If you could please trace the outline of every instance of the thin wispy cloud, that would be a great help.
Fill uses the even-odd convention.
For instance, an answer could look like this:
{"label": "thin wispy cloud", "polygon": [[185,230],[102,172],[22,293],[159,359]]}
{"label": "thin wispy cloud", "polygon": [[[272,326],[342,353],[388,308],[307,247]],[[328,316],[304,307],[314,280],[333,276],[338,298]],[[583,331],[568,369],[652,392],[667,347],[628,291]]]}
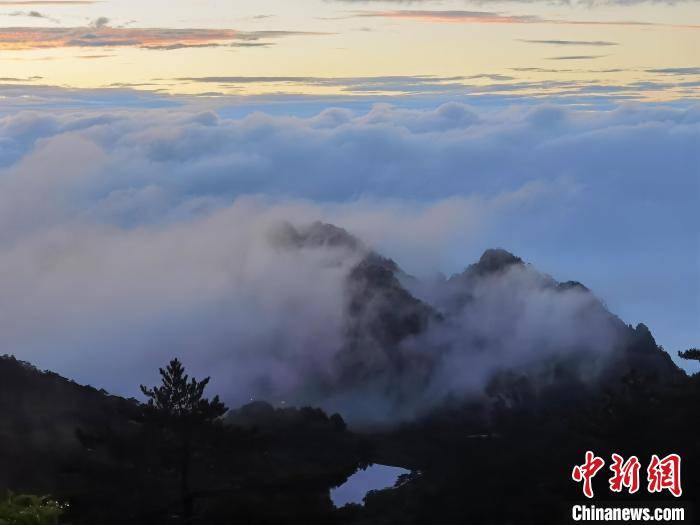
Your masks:
{"label": "thin wispy cloud", "polygon": [[277,39],[291,36],[308,35],[321,35],[326,33],[319,33],[295,31],[240,31],[232,29],[152,28],[110,27],[108,18],[97,18],[89,27],[22,27],[0,28],[0,50],[25,50],[82,47],[135,47],[156,50],[169,50],[187,48],[225,46],[255,43],[264,39]]}
{"label": "thin wispy cloud", "polygon": [[0,82],[22,82],[33,81],[38,80],[44,78],[40,76],[33,76],[31,77],[18,78],[16,77],[0,77]]}
{"label": "thin wispy cloud", "polygon": [[541,22],[542,20],[539,16],[531,15],[506,15],[498,12],[478,11],[452,10],[391,10],[389,11],[358,11],[353,16],[361,18],[380,18],[399,19],[435,23],[450,23],[463,24],[467,23],[478,24],[483,24],[494,23],[499,24],[530,23]]}
{"label": "thin wispy cloud", "polygon": [[479,78],[487,75],[477,75],[469,77],[462,76],[406,75],[400,76],[378,76],[356,77],[326,77],[304,76],[216,76],[194,77],[183,77],[174,79],[180,81],[190,81],[216,83],[231,83],[236,84],[259,83],[299,83],[323,85],[342,85],[362,83],[382,84],[388,82],[402,81],[415,83],[438,82],[454,81],[469,78]]}
{"label": "thin wispy cloud", "polygon": [[25,17],[41,19],[45,19],[54,22],[59,22],[56,18],[46,15],[38,11],[32,10],[30,11],[16,11],[8,14],[7,16],[16,17]]}
{"label": "thin wispy cloud", "polygon": [[97,54],[95,55],[80,55],[75,58],[77,58],[83,60],[91,60],[107,58],[111,58],[117,55],[103,54]]}
{"label": "thin wispy cloud", "polygon": [[661,74],[670,75],[700,75],[700,67],[677,67],[675,68],[669,68],[649,69],[645,70],[649,73]]}
{"label": "thin wispy cloud", "polygon": [[605,74],[614,73],[620,73],[628,70],[618,68],[598,69],[576,69],[568,68],[564,69],[558,68],[524,67],[519,67],[515,68],[509,68],[513,71],[531,73],[607,73]]}
{"label": "thin wispy cloud", "polygon": [[515,80],[513,76],[490,73],[483,73],[474,75],[457,76],[417,75],[338,77],[288,76],[226,76],[184,77],[172,79],[177,82],[192,83],[211,83],[226,86],[253,84],[265,84],[328,87],[334,87],[346,92],[368,93],[373,92],[393,92],[420,93],[454,91],[462,91],[466,88],[475,87],[466,81],[473,80],[488,80],[501,83]]}
{"label": "thin wispy cloud", "polygon": [[34,0],[36,1],[29,0],[27,1],[0,1],[0,6],[41,6],[84,5],[99,3],[98,0]]}
{"label": "thin wispy cloud", "polygon": [[[578,0],[578,4],[590,7],[607,6],[634,6],[642,4],[663,4],[672,5],[697,2],[699,0]],[[562,3],[567,3],[569,0],[563,0]],[[523,1],[521,0],[513,0],[516,1]]]}
{"label": "thin wispy cloud", "polygon": [[620,44],[616,42],[606,41],[596,41],[574,40],[540,40],[522,39],[518,39],[519,42],[537,44],[563,46],[615,46]]}
{"label": "thin wispy cloud", "polygon": [[548,60],[586,60],[602,58],[608,55],[569,55],[565,56],[548,57]]}
{"label": "thin wispy cloud", "polygon": [[556,25],[609,26],[670,27],[692,29],[700,29],[700,25],[670,24],[629,20],[609,21],[583,20],[551,19],[535,15],[511,15],[500,12],[455,10],[386,10],[382,11],[358,11],[349,16],[360,18],[378,18],[415,21],[427,23],[448,24],[552,24]]}
{"label": "thin wispy cloud", "polygon": [[[478,5],[501,4],[506,3],[519,4],[536,4],[569,5],[576,4],[589,7],[616,6],[634,6],[642,4],[664,4],[671,5],[696,2],[699,0],[467,0],[470,4]],[[326,0],[339,3],[356,4],[386,4],[390,3],[395,4],[422,4],[435,3],[435,0]]]}
{"label": "thin wispy cloud", "polygon": [[389,92],[398,93],[434,93],[463,92],[467,86],[464,81],[471,79],[487,78],[496,81],[511,80],[512,76],[484,74],[469,76],[445,76],[425,75],[338,77],[290,76],[224,76],[184,77],[173,79],[175,82],[188,84],[195,83],[217,84],[228,88],[247,85],[273,85],[283,89],[288,86],[303,87],[314,87],[335,88],[340,91],[351,93],[385,93]]}
{"label": "thin wispy cloud", "polygon": [[[151,80],[161,85],[192,84],[216,84],[222,91],[218,97],[225,97],[225,92],[248,86],[272,88],[275,94],[280,97],[301,91],[305,88],[327,88],[355,97],[400,94],[408,96],[473,97],[512,97],[512,101],[524,97],[536,98],[549,97],[567,98],[586,96],[594,96],[609,99],[642,100],[645,95],[663,92],[668,96],[673,90],[678,90],[687,95],[693,95],[700,86],[694,82],[664,82],[650,79],[633,83],[583,80],[574,78],[563,80],[548,79],[535,81],[498,74],[479,74],[481,75],[442,77],[434,75],[358,77],[307,77],[219,76],[187,77]],[[520,72],[549,73],[613,73],[622,71],[614,68],[608,69],[540,68],[512,68]],[[548,58],[552,60],[571,61],[593,60],[606,55],[568,55]],[[491,80],[486,83],[476,83],[471,80]]]}

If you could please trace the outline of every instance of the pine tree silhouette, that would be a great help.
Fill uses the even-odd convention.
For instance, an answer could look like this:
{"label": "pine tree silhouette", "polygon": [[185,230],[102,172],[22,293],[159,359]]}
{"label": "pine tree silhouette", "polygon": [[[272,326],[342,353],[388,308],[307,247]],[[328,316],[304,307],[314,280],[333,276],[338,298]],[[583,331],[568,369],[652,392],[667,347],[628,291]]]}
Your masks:
{"label": "pine tree silhouette", "polygon": [[691,360],[700,361],[700,349],[696,348],[692,348],[685,351],[679,351],[678,353],[679,357],[687,360]]}
{"label": "pine tree silhouette", "polygon": [[183,513],[183,521],[187,523],[191,522],[193,511],[193,500],[190,488],[190,474],[196,431],[210,424],[226,413],[228,409],[220,400],[218,395],[209,400],[204,397],[204,391],[210,380],[209,376],[201,381],[188,377],[181,362],[175,357],[165,369],[159,369],[163,385],[150,388],[140,385],[142,393],[149,399],[145,407],[146,416],[158,424],[172,431],[179,441],[181,449],[180,464],[180,494]]}

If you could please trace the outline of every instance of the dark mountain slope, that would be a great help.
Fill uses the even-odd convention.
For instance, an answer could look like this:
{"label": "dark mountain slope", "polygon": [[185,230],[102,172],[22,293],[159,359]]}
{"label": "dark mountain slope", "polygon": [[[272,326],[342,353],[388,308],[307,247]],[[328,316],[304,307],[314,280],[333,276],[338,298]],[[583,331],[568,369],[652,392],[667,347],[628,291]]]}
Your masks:
{"label": "dark mountain slope", "polygon": [[[47,494],[71,503],[70,522],[76,524],[149,523],[178,523],[178,477],[175,470],[180,451],[171,436],[149,425],[140,403],[76,384],[53,373],[40,371],[28,364],[6,356],[0,359],[0,498],[6,490],[22,493]],[[329,497],[329,488],[342,483],[356,469],[366,463],[369,447],[366,440],[350,433],[340,415],[328,416],[318,409],[304,408],[275,409],[264,403],[255,403],[230,412],[225,425],[217,425],[199,436],[191,474],[192,491],[195,495],[197,513],[212,524],[243,520],[247,523],[325,523],[332,519],[334,509]]]}
{"label": "dark mountain slope", "polygon": [[0,461],[0,487],[11,487],[17,490],[31,489],[35,491],[51,490],[71,483],[71,465],[75,456],[86,453],[79,437],[80,431],[105,433],[110,432],[127,433],[140,412],[135,402],[114,396],[110,396],[91,387],[79,385],[50,372],[41,372],[27,363],[6,356],[0,358]]}

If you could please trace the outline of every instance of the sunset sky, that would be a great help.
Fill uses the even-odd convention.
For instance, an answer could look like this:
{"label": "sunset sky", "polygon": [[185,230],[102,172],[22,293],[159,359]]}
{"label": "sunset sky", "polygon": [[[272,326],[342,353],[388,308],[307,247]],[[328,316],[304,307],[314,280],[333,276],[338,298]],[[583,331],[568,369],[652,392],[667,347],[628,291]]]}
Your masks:
{"label": "sunset sky", "polygon": [[128,87],[182,94],[273,94],[338,95],[357,97],[398,94],[476,96],[495,92],[522,95],[668,100],[697,96],[700,79],[697,58],[700,53],[700,1],[644,2],[633,0],[574,0],[563,2],[523,0],[364,1],[352,0],[156,0],[48,1],[0,2],[0,58],[2,82],[82,88]]}

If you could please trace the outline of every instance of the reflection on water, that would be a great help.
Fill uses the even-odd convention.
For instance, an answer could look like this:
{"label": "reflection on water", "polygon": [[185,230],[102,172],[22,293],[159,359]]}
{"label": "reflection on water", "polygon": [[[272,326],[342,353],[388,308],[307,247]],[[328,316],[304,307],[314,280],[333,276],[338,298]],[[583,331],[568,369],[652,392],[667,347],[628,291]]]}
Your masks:
{"label": "reflection on water", "polygon": [[341,507],[349,503],[357,503],[362,504],[364,497],[369,491],[389,488],[394,486],[399,476],[410,473],[411,472],[403,468],[374,464],[363,470],[358,470],[341,486],[331,490],[331,499],[336,507]]}

